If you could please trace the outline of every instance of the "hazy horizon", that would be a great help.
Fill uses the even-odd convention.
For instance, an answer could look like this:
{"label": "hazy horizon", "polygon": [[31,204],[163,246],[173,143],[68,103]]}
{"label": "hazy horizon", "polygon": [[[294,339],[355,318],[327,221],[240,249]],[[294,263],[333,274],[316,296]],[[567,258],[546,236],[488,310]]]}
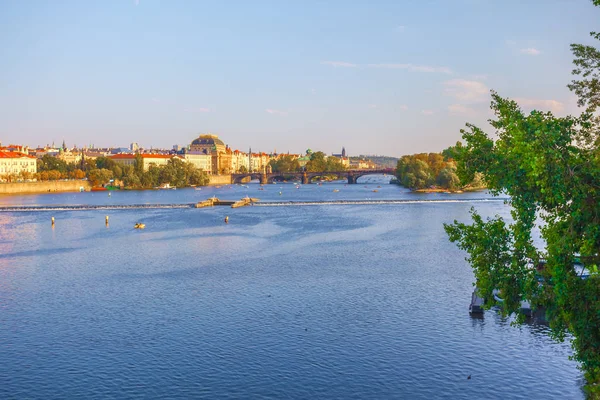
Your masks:
{"label": "hazy horizon", "polygon": [[0,1],[0,44],[3,54],[0,73],[0,142],[33,146],[55,144],[127,147],[133,141],[146,148],[189,144],[200,133],[215,133],[234,149],[298,154],[309,148],[337,154],[344,145],[349,155],[365,154],[395,156],[419,152],[440,151],[460,139],[460,130],[467,121],[488,128],[490,88],[516,100],[527,110],[535,107],[562,115],[578,112],[575,96],[566,89],[573,69],[569,43],[589,43],[596,17],[590,1],[543,0],[494,2],[489,0],[348,2],[342,1],[284,3],[273,1],[190,2],[186,1],[117,0],[93,3],[74,1],[50,2]]}

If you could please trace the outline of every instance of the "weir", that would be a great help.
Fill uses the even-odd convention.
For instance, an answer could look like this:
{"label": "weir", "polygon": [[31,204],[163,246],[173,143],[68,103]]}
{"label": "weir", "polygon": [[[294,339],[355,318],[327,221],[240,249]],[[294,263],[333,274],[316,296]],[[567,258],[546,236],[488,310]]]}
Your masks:
{"label": "weir", "polygon": [[[217,206],[232,206],[237,203],[244,202],[260,207],[310,206],[347,205],[391,205],[439,203],[466,203],[489,202],[504,202],[509,198],[479,198],[477,199],[451,199],[425,200],[345,200],[321,201],[255,202],[259,199],[249,199],[252,201],[232,201],[220,200],[213,205]],[[155,209],[174,209],[197,208],[197,203],[175,203],[171,204],[142,204],[120,205],[61,205],[39,206],[0,206],[0,212],[35,212],[60,211],[112,210]]]}

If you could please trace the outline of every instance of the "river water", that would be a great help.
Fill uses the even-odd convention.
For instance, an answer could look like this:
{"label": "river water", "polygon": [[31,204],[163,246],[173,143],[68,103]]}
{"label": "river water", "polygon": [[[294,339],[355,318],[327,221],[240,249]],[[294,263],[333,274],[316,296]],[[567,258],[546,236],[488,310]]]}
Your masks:
{"label": "river water", "polygon": [[[298,189],[292,184],[232,186],[182,190],[79,193],[0,197],[0,206],[31,206],[173,204],[191,203],[214,196],[234,200],[247,195],[280,204],[272,207],[87,210],[61,210],[0,212],[0,398],[199,398],[448,399],[583,398],[581,373],[570,359],[570,346],[549,340],[546,326],[532,322],[516,328],[491,309],[482,317],[471,317],[468,312],[473,276],[464,254],[448,241],[441,223],[469,219],[469,208],[475,207],[484,215],[509,215],[507,205],[484,192],[460,194],[415,194],[387,182],[389,177],[362,177],[357,185],[334,183],[303,185]],[[132,229],[136,222],[146,223],[145,231]],[[407,202],[375,203],[382,200],[411,200]],[[304,205],[284,205],[290,201],[303,201]],[[346,199],[360,203],[343,204]]]}

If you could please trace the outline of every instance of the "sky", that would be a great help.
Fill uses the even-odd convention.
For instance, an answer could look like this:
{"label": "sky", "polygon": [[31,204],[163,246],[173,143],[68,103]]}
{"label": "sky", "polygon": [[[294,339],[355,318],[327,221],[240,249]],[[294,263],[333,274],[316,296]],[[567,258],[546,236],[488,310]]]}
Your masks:
{"label": "sky", "polygon": [[126,146],[135,141],[144,147],[169,147],[188,144],[201,133],[215,133],[234,149],[302,153],[308,148],[337,154],[344,145],[349,155],[367,154],[397,156],[419,152],[438,152],[461,139],[460,129],[469,121],[493,133],[487,122],[490,117],[490,89],[518,101],[526,111],[536,108],[561,115],[578,113],[575,96],[567,89],[573,67],[569,43],[593,43],[588,32],[600,29],[600,9],[587,0],[311,0],[281,1],[125,0],[69,1],[0,0],[0,142],[38,146],[65,141],[67,145]]}

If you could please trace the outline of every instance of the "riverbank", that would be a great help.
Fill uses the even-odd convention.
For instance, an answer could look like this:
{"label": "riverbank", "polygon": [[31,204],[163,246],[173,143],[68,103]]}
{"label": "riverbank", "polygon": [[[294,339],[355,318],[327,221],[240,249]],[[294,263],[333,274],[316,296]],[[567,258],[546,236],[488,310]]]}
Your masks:
{"label": "riverbank", "polygon": [[84,191],[92,190],[89,181],[79,180],[70,180],[68,181],[54,181],[32,182],[8,183],[4,183],[0,184],[0,195],[29,194],[36,194],[56,192],[80,192],[82,187]]}
{"label": "riverbank", "polygon": [[413,192],[418,193],[445,193],[458,194],[468,192],[475,192],[487,190],[487,188],[485,187],[467,187],[457,190],[452,190],[441,188],[433,188],[417,189],[413,190]]}

